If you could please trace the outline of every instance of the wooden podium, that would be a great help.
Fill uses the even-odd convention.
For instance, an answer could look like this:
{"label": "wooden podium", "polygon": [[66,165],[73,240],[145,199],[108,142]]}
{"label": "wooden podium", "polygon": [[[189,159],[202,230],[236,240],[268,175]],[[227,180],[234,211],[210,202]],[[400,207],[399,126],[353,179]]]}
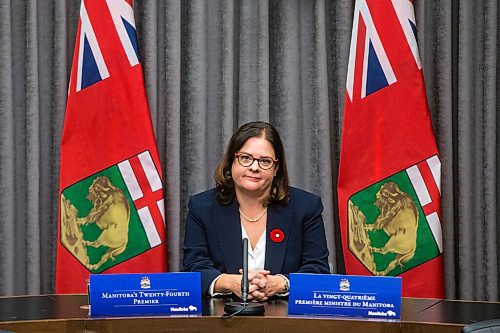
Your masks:
{"label": "wooden podium", "polygon": [[402,320],[380,320],[344,317],[335,317],[287,316],[287,300],[279,300],[267,302],[265,315],[258,317],[235,317],[228,319],[222,319],[224,305],[229,299],[203,299],[203,316],[138,317],[116,318],[90,318],[86,309],[87,295],[40,295],[34,296],[0,297],[0,330],[19,332],[198,332],[271,332],[275,333],[310,332],[342,332],[346,333],[369,332],[406,332],[410,333],[439,332],[459,332],[463,326],[475,322],[500,317],[500,303],[469,302],[444,300],[404,298],[402,304]]}

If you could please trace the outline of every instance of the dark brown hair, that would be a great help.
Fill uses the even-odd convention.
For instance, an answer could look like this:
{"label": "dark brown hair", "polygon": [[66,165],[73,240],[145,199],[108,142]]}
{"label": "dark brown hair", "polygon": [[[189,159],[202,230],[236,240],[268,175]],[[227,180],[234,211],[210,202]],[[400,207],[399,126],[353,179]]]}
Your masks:
{"label": "dark brown hair", "polygon": [[216,182],[217,200],[222,204],[229,204],[235,198],[235,193],[234,182],[232,178],[231,171],[232,164],[235,158],[235,155],[248,139],[254,137],[263,138],[270,142],[278,159],[276,175],[272,182],[270,194],[266,200],[265,205],[272,203],[286,204],[288,200],[288,187],[289,183],[285,155],[284,148],[280,137],[276,129],[271,124],[264,122],[258,121],[256,122],[250,122],[243,125],[233,134],[227,147],[224,156],[216,168],[214,177]]}

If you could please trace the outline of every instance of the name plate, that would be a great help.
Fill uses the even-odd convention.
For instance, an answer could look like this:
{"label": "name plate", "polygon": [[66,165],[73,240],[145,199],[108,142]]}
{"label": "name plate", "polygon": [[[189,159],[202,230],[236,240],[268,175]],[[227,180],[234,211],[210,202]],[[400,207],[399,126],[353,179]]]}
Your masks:
{"label": "name plate", "polygon": [[288,309],[288,314],[303,315],[328,315],[349,316],[373,318],[400,319],[401,313],[402,278],[397,277],[362,276],[306,274],[295,273],[290,275],[290,289]]}
{"label": "name plate", "polygon": [[124,316],[147,315],[201,315],[201,275],[197,272],[176,272],[177,273],[109,274],[102,274],[90,275],[89,286],[90,316]]}

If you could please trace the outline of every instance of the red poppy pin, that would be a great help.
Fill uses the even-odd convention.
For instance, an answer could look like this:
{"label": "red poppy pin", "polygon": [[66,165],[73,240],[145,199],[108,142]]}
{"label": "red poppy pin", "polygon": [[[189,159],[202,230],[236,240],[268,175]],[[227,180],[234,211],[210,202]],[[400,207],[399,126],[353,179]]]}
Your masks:
{"label": "red poppy pin", "polygon": [[283,241],[284,239],[284,234],[282,230],[278,229],[272,229],[270,233],[270,237],[273,242],[279,243]]}

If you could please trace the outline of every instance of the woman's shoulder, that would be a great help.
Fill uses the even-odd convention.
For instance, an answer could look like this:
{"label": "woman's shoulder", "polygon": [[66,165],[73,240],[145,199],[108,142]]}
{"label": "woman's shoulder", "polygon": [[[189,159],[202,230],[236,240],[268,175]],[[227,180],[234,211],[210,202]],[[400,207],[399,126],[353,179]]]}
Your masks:
{"label": "woman's shoulder", "polygon": [[190,197],[189,204],[191,206],[199,207],[203,207],[212,206],[213,204],[216,200],[216,192],[215,188],[214,188],[195,194]]}
{"label": "woman's shoulder", "polygon": [[323,205],[321,199],[318,195],[308,192],[304,190],[292,187],[289,187],[289,205],[293,210],[297,216],[309,216],[319,214],[323,211]]}
{"label": "woman's shoulder", "polygon": [[295,202],[304,202],[316,201],[321,200],[319,196],[310,192],[294,187],[289,187],[289,192],[290,200],[291,200]]}

